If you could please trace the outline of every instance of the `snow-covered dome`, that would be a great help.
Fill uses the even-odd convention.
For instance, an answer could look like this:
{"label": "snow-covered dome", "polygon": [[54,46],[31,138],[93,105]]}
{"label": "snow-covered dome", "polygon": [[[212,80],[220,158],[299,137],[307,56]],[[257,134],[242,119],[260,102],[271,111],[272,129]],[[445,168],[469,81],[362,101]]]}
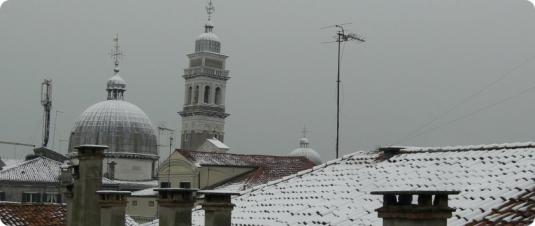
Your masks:
{"label": "snow-covered dome", "polygon": [[323,164],[322,163],[321,156],[313,149],[308,147],[309,143],[308,138],[304,137],[300,139],[300,147],[294,150],[290,153],[290,156],[303,156],[317,165]]}
{"label": "snow-covered dome", "polygon": [[118,73],[108,79],[107,84],[107,90],[115,89],[119,89],[126,90],[126,84],[125,80],[120,77]]}
{"label": "snow-covered dome", "polygon": [[207,52],[220,53],[221,47],[221,42],[217,35],[213,32],[213,26],[210,21],[205,25],[205,32],[199,35],[195,42],[195,52]]}
{"label": "snow-covered dome", "polygon": [[84,111],[76,122],[71,134],[69,151],[73,151],[74,147],[84,144],[97,144],[110,146],[108,151],[113,152],[143,154],[157,155],[157,144],[155,132],[151,121],[141,109],[135,105],[123,100],[107,100],[95,104]]}

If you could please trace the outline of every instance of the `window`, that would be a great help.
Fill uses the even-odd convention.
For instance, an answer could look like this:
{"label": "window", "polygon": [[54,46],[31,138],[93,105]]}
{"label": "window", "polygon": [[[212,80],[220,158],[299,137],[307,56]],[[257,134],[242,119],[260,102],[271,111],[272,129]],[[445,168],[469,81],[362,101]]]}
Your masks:
{"label": "window", "polygon": [[6,193],[2,191],[0,191],[0,201],[6,201]]}
{"label": "window", "polygon": [[132,206],[137,206],[138,202],[137,204],[137,200],[133,200],[132,202]]}
{"label": "window", "polygon": [[41,194],[37,193],[28,193],[24,192],[23,194],[22,192],[22,202],[26,202],[33,203],[41,202]]}
{"label": "window", "polygon": [[155,203],[154,201],[149,201],[148,204],[149,207],[154,207]]}
{"label": "window", "polygon": [[168,182],[161,182],[160,187],[163,188],[170,188],[170,183]]}
{"label": "window", "polygon": [[214,103],[220,105],[221,103],[221,88],[217,87],[215,90],[215,96]]}
{"label": "window", "polygon": [[198,104],[199,102],[199,86],[196,86],[195,89],[194,95],[194,99],[193,104]]}
{"label": "window", "polygon": [[59,194],[55,193],[46,193],[45,195],[44,193],[44,197],[43,201],[47,203],[61,203],[61,196]]}
{"label": "window", "polygon": [[204,103],[209,103],[210,95],[210,86],[205,86],[204,95]]}
{"label": "window", "polygon": [[190,87],[189,86],[188,91],[186,95],[187,101],[186,99],[186,104],[189,105],[191,104],[192,91],[192,87]]}
{"label": "window", "polygon": [[191,182],[179,182],[179,188],[191,188]]}

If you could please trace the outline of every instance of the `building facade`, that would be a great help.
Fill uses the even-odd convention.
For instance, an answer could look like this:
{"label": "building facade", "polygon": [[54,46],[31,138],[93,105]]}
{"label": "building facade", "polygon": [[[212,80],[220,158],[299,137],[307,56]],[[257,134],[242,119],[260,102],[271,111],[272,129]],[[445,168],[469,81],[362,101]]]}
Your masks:
{"label": "building facade", "polygon": [[225,98],[226,84],[229,79],[229,72],[226,68],[226,62],[227,56],[221,53],[221,42],[217,35],[213,32],[214,27],[211,20],[211,16],[214,10],[211,0],[206,8],[208,13],[208,21],[204,27],[204,32],[199,36],[195,42],[195,52],[188,55],[189,61],[189,67],[184,70],[185,88],[185,95],[183,109],[179,113],[182,119],[181,140],[181,148],[188,150],[197,150],[208,138],[215,138],[223,142],[225,134],[224,132],[225,118],[229,116],[225,111]]}

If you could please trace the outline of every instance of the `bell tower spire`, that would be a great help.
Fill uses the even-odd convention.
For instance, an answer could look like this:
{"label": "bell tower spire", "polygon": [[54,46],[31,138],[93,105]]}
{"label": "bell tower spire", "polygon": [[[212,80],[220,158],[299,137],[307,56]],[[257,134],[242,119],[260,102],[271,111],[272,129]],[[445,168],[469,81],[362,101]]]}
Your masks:
{"label": "bell tower spire", "polygon": [[229,73],[225,66],[227,57],[228,56],[221,54],[221,42],[213,31],[212,21],[215,10],[212,0],[209,0],[205,8],[208,16],[208,20],[205,26],[205,31],[195,40],[195,49],[194,53],[188,54],[189,62],[189,67],[184,70],[185,88],[185,96],[183,110],[179,113],[182,118],[181,141],[181,148],[188,150],[196,150],[208,139],[215,138],[224,142],[224,130],[225,118],[229,116],[225,111],[225,93],[227,80],[230,80]]}

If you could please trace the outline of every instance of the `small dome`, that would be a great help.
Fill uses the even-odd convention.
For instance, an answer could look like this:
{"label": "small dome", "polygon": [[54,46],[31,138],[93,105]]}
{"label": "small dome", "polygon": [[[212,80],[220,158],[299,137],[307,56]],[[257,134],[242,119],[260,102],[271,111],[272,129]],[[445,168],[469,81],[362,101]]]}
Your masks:
{"label": "small dome", "polygon": [[118,100],[106,100],[98,103],[86,109],[80,116],[71,132],[70,147],[69,151],[73,151],[74,147],[84,144],[97,144],[109,146],[109,152],[158,155],[155,131],[153,126],[150,120],[144,112],[137,106],[126,101]]}
{"label": "small dome", "polygon": [[314,150],[310,148],[297,148],[290,153],[290,156],[301,156],[305,157],[309,160],[313,162],[314,164],[318,165],[322,164],[322,161],[320,155]]}
{"label": "small dome", "polygon": [[111,90],[115,89],[126,90],[126,83],[124,79],[122,78],[117,74],[116,74],[110,78],[107,82],[107,90]]}
{"label": "small dome", "polygon": [[210,20],[205,26],[205,32],[200,35],[199,36],[196,40],[195,43],[195,52],[207,52],[220,53],[221,46],[221,42],[217,35],[213,32],[213,25]]}

